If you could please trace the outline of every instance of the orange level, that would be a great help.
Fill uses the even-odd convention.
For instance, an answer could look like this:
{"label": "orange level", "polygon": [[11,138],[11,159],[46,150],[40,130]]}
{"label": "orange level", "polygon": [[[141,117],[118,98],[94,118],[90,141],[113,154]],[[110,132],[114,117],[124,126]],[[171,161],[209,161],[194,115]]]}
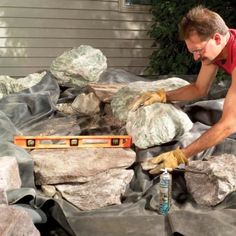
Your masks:
{"label": "orange level", "polygon": [[83,147],[101,147],[105,148],[114,147],[127,148],[131,147],[132,143],[132,138],[129,136],[116,135],[112,136],[98,136],[94,135],[96,136],[15,136],[14,139],[14,144],[21,147],[26,149],[45,148],[61,148],[78,147],[76,148]]}

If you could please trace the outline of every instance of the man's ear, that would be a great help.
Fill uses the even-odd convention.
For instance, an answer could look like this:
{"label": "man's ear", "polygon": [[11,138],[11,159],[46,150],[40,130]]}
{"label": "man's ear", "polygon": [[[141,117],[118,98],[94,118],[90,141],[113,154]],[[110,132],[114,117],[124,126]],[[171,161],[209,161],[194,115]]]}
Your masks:
{"label": "man's ear", "polygon": [[222,38],[220,37],[222,37],[219,33],[215,33],[213,37],[214,41],[215,39],[216,45],[217,45],[221,44]]}

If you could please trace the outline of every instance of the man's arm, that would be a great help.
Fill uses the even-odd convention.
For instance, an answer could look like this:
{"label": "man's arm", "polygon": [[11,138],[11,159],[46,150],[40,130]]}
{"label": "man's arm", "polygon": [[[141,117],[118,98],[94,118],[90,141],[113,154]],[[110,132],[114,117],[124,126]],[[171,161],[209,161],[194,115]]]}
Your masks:
{"label": "man's arm", "polygon": [[167,101],[189,101],[201,98],[207,95],[210,87],[212,83],[215,78],[218,68],[219,67],[213,64],[206,65],[202,64],[200,71],[197,78],[196,82],[174,90],[170,91],[168,91],[166,95],[167,97]]}
{"label": "man's arm", "polygon": [[163,90],[159,90],[155,92],[149,92],[149,91],[144,93],[131,103],[129,105],[129,110],[132,111],[136,111],[139,107],[144,106],[150,105],[157,102],[161,102],[165,103],[167,101],[191,101],[206,96],[218,70],[218,66],[211,64],[208,65],[202,64],[200,71],[197,78],[196,82],[192,84],[190,84],[181,88],[170,91],[167,92]]}
{"label": "man's arm", "polygon": [[236,70],[235,68],[232,74],[232,82],[227,94],[224,102],[223,113],[221,119],[207,131],[191,144],[185,148],[182,149],[182,150],[186,157],[190,157],[200,152],[217,144],[230,135],[236,131],[236,77]]}

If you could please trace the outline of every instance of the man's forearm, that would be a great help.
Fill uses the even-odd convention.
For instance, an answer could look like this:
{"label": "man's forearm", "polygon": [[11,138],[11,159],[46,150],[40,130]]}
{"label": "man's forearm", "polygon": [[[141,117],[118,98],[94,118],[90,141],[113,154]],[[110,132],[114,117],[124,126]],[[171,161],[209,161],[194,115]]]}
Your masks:
{"label": "man's forearm", "polygon": [[229,126],[219,123],[218,123],[213,126],[207,131],[203,134],[196,140],[191,144],[184,148],[182,150],[186,157],[188,158],[206,149],[214,146],[221,142],[224,139],[230,135],[234,132]]}
{"label": "man's forearm", "polygon": [[196,84],[190,84],[188,85],[187,85],[178,89],[177,89],[170,91],[166,92],[167,101],[190,101],[198,99],[206,95],[199,91],[195,85]]}

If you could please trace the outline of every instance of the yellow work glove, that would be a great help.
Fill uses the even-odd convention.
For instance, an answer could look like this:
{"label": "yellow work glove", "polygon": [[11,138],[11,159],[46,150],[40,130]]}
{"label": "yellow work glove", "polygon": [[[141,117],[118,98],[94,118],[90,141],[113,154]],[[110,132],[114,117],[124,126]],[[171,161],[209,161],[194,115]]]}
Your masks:
{"label": "yellow work glove", "polygon": [[146,92],[140,95],[138,99],[133,102],[129,105],[129,110],[134,111],[136,111],[139,107],[144,106],[150,105],[157,102],[164,103],[166,102],[166,93],[164,89],[161,89],[161,90],[154,92]]}
{"label": "yellow work glove", "polygon": [[158,174],[162,171],[160,170],[166,168],[171,168],[173,169],[177,167],[178,167],[179,164],[186,164],[188,163],[188,159],[187,158],[184,154],[181,149],[177,148],[177,149],[172,151],[166,152],[155,157],[145,163],[145,161],[142,165],[143,169],[146,170],[150,170],[149,173],[152,174]]}

